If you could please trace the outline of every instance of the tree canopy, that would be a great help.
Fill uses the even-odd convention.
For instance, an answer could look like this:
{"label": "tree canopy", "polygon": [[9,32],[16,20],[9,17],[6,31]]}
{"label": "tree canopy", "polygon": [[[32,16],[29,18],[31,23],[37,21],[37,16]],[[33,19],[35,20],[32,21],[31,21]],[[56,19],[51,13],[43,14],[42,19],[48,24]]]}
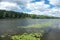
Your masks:
{"label": "tree canopy", "polygon": [[39,19],[49,19],[53,18],[51,19],[58,18],[60,17],[47,16],[42,15],[30,14],[25,13],[21,12],[8,11],[4,10],[0,10],[0,19],[11,18],[31,18],[36,19],[34,18]]}

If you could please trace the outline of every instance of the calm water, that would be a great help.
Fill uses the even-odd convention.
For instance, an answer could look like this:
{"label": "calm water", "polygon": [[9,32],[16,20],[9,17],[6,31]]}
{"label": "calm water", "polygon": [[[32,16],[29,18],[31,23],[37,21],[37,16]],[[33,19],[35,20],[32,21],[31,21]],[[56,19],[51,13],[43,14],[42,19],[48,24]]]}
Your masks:
{"label": "calm water", "polygon": [[[49,30],[52,28],[52,30],[47,35],[45,35],[46,37],[43,38],[42,40],[46,39],[46,40],[56,40],[59,39],[60,40],[59,38],[59,35],[60,35],[60,19],[0,19],[0,34],[14,34],[14,33],[17,33],[17,32],[20,33],[21,32],[21,33],[28,32],[28,33],[33,31],[33,32],[39,32],[41,29],[38,28],[38,29],[37,28],[31,28],[31,29],[29,28],[29,29],[26,28],[25,30],[24,28],[17,28],[17,26],[27,26],[27,25],[38,24],[38,23],[51,22],[53,24],[50,26],[50,28],[45,28],[47,32]],[[58,35],[58,36],[57,36]],[[47,39],[48,38],[48,39]]]}
{"label": "calm water", "polygon": [[[39,23],[48,22],[48,21],[54,21],[52,19],[2,19],[0,20],[0,32],[1,34],[4,34],[4,33],[17,33],[17,32],[20,32],[23,33],[23,32],[26,32],[28,30],[30,31],[36,30],[36,33],[38,30],[37,29],[21,29],[21,28],[18,29],[18,28],[17,28],[18,26],[27,26],[27,25],[32,25],[32,24],[39,24]],[[21,30],[23,31],[21,32]],[[39,29],[40,30],[40,29]]]}

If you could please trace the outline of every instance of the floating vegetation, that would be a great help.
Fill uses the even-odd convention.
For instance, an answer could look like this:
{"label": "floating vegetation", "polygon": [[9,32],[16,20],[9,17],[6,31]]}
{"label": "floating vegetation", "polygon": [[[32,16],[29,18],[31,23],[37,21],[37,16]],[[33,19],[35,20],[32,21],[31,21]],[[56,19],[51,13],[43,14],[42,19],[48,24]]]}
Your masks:
{"label": "floating vegetation", "polygon": [[3,40],[41,40],[41,37],[44,35],[41,33],[22,33],[24,34],[19,35],[21,34],[15,35],[17,34],[13,35],[1,35],[0,39]]}
{"label": "floating vegetation", "polygon": [[39,39],[43,36],[42,35],[41,33],[33,33],[29,34],[25,33],[21,35],[15,35],[11,37],[12,39],[13,40],[41,40]]}
{"label": "floating vegetation", "polygon": [[16,28],[41,28],[51,26],[53,24],[50,22],[43,22],[45,23],[38,24],[34,24],[26,26],[19,26]]}

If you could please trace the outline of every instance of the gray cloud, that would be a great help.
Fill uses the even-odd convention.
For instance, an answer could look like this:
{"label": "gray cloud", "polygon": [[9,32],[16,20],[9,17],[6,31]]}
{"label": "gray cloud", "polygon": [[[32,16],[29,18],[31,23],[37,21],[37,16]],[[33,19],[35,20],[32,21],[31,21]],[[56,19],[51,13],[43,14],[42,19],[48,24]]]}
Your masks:
{"label": "gray cloud", "polygon": [[0,0],[0,2],[11,2],[16,3],[20,5],[25,5],[33,0]]}

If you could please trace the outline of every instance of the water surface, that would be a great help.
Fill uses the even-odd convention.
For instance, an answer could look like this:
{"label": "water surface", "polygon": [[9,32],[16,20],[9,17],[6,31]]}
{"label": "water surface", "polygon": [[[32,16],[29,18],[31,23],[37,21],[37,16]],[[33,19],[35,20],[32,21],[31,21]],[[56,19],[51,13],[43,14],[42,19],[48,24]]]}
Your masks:
{"label": "water surface", "polygon": [[[42,29],[38,28],[27,28],[29,29],[25,28],[26,29],[22,28],[16,28],[19,26],[25,26],[35,24],[40,24],[46,22],[51,22],[53,24],[49,26],[51,27],[49,28],[44,28],[44,31],[45,29],[48,33],[49,34],[45,35],[46,36],[42,39],[51,40],[60,40],[60,35],[59,37],[60,33],[60,19],[0,19],[0,34],[13,34],[18,32],[19,33],[29,32],[28,33],[34,32],[38,32]],[[48,30],[51,30],[51,31],[48,32]],[[51,29],[52,27],[52,30]],[[47,38],[48,39],[46,39],[46,38]]]}

